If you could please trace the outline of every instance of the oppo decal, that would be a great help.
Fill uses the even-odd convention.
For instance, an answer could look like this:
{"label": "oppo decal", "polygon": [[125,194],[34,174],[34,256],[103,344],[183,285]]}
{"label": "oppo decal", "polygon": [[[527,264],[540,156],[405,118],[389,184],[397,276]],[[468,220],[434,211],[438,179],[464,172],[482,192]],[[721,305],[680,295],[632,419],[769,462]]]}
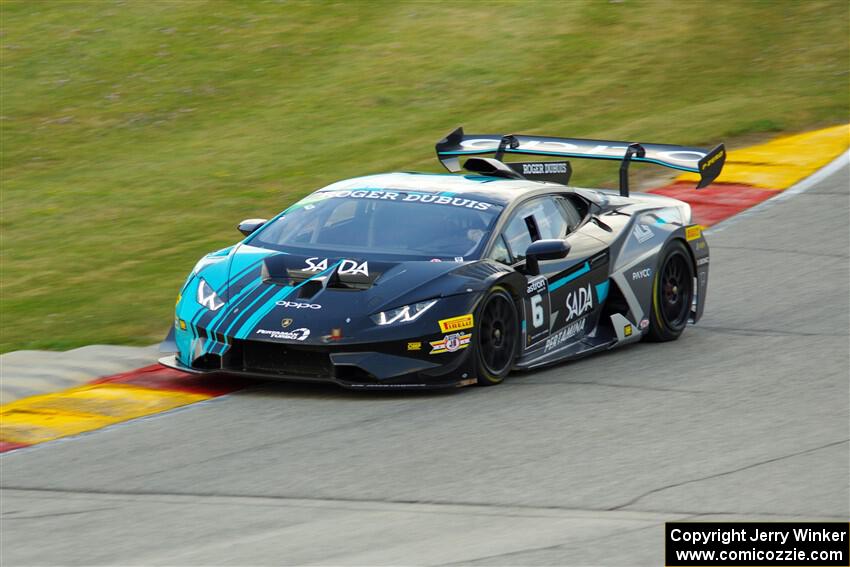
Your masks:
{"label": "oppo decal", "polygon": [[303,302],[298,302],[283,300],[276,302],[276,305],[281,307],[299,309],[308,309],[317,310],[323,307],[319,304],[311,304]]}

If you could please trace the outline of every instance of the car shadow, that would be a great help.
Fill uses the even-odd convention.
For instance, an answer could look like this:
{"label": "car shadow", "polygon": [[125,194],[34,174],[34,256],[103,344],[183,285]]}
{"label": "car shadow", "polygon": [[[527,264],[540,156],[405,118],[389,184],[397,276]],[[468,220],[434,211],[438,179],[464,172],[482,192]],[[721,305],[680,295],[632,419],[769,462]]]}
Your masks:
{"label": "car shadow", "polygon": [[419,389],[389,388],[346,388],[332,382],[319,382],[279,379],[258,379],[222,374],[217,380],[223,380],[234,386],[242,386],[233,389],[233,393],[242,396],[254,396],[311,399],[320,399],[325,398],[357,400],[378,400],[406,398],[436,398],[455,394],[465,388]]}

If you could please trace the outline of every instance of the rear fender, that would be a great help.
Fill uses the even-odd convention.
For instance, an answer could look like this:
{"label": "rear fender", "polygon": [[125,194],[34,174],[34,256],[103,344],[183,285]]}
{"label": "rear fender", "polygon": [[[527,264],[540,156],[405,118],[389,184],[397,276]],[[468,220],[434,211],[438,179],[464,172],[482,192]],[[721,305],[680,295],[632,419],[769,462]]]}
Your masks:
{"label": "rear fender", "polygon": [[691,309],[691,322],[696,323],[702,316],[706,300],[709,268],[709,248],[706,240],[702,232],[702,225],[690,225],[677,230],[677,236],[684,240],[690,253],[696,277],[696,286],[695,301]]}

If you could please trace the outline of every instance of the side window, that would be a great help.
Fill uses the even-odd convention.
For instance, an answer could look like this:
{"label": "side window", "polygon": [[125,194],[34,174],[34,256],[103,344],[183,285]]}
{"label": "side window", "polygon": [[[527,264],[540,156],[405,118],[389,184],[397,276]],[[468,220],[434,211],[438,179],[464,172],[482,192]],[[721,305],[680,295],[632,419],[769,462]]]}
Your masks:
{"label": "side window", "polygon": [[493,246],[493,248],[488,257],[493,260],[510,266],[511,262],[510,255],[503,236],[501,234],[497,239]]}
{"label": "side window", "polygon": [[525,219],[529,216],[533,216],[540,234],[540,239],[557,239],[566,237],[568,229],[568,223],[563,208],[557,203],[555,197],[541,197],[525,203],[515,210],[503,233],[511,253],[517,262],[524,259],[526,250],[532,241]]}
{"label": "side window", "polygon": [[561,199],[556,198],[546,197],[538,201],[539,205],[535,209],[534,214],[540,233],[542,239],[561,239],[566,236],[568,229],[568,224],[562,208],[556,202]]}
{"label": "side window", "polygon": [[583,214],[579,211],[574,202],[566,198],[558,197],[556,202],[560,205],[568,225],[568,232],[572,232],[581,222],[583,219]]}
{"label": "side window", "polygon": [[530,213],[523,207],[515,212],[511,220],[504,229],[503,236],[515,260],[520,261],[524,259],[526,249],[532,243],[524,218]]}

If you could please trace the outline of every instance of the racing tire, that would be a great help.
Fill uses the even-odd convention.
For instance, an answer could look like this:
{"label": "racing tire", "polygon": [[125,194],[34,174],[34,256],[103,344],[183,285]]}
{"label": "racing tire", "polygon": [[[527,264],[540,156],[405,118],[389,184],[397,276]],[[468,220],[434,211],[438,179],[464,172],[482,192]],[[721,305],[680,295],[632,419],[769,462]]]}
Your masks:
{"label": "racing tire", "polygon": [[502,286],[495,286],[488,293],[482,302],[479,310],[474,341],[474,355],[477,384],[483,386],[500,384],[512,369],[515,360],[520,338],[517,306],[511,295]]}
{"label": "racing tire", "polygon": [[649,330],[646,339],[652,342],[664,342],[678,339],[688,323],[694,292],[694,267],[688,250],[680,240],[674,240],[667,245],[663,251],[653,281]]}

